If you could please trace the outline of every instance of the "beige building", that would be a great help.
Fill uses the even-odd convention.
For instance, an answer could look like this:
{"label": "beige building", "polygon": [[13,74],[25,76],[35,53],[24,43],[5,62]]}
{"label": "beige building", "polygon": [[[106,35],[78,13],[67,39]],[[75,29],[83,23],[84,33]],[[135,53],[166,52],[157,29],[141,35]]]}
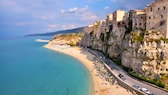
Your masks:
{"label": "beige building", "polygon": [[143,10],[132,10],[132,30],[141,29],[146,29],[146,13],[145,9]]}
{"label": "beige building", "polygon": [[125,11],[123,10],[118,9],[118,11],[117,9],[114,13],[113,11],[113,20],[116,21],[123,21],[123,19],[125,15]]}
{"label": "beige building", "polygon": [[106,20],[107,21],[112,21],[113,19],[113,14],[108,14]]}
{"label": "beige building", "polygon": [[89,32],[87,33],[93,32],[94,24],[92,24],[88,25],[85,29],[88,29],[84,32]]}
{"label": "beige building", "polygon": [[113,12],[113,21],[112,25],[113,27],[113,31],[119,31],[119,28],[117,28],[121,26],[126,23],[123,22],[124,18],[124,17],[126,13],[124,10],[115,10],[117,11]]}
{"label": "beige building", "polygon": [[128,27],[129,19],[129,12],[125,13],[125,16],[123,18],[123,20],[126,26]]}
{"label": "beige building", "polygon": [[107,32],[112,31],[112,27],[113,19],[113,14],[111,13],[112,14],[108,14],[106,20],[106,26],[105,31]]}
{"label": "beige building", "polygon": [[93,31],[95,35],[98,27],[98,21],[95,21],[93,24]]}
{"label": "beige building", "polygon": [[163,32],[162,33],[166,39],[167,37],[168,39],[168,0],[155,0],[155,2],[150,3],[147,5],[146,16],[146,23],[147,21],[146,25],[146,29],[148,30],[157,31]]}

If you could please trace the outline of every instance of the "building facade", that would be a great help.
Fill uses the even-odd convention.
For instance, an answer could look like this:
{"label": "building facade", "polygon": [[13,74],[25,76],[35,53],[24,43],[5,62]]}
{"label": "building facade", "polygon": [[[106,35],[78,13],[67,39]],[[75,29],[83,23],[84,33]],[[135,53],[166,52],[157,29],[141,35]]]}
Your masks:
{"label": "building facade", "polygon": [[162,32],[162,33],[166,39],[167,37],[168,39],[168,0],[155,0],[155,2],[150,3],[147,5],[146,14],[146,21],[147,25],[146,28],[147,30],[158,31]]}
{"label": "building facade", "polygon": [[124,26],[122,25],[126,23],[123,22],[124,18],[124,17],[126,13],[124,10],[119,10],[121,9],[117,10],[114,12],[113,13],[113,24],[112,22],[113,30],[111,31],[119,31],[119,27]]}
{"label": "building facade", "polygon": [[145,9],[143,10],[132,10],[132,30],[141,29],[146,29],[146,13]]}

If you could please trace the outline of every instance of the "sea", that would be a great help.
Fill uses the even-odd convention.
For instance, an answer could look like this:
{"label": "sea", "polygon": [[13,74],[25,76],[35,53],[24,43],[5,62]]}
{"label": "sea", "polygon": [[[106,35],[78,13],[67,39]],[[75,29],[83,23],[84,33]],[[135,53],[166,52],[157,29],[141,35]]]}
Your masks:
{"label": "sea", "polygon": [[20,37],[16,38],[0,39],[0,95],[91,95],[92,85],[92,83],[90,75],[86,67],[77,60],[70,56],[62,54],[63,53],[56,52],[43,47],[43,46],[48,43],[36,42],[35,40],[40,38],[41,39],[51,39],[51,37]]}

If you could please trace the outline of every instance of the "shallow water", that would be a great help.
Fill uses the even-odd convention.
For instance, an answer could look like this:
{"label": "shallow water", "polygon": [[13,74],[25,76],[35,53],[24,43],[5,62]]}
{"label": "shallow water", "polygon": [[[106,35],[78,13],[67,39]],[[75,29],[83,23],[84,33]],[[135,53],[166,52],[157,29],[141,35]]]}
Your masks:
{"label": "shallow water", "polygon": [[16,39],[0,40],[0,95],[89,95],[91,87],[91,81],[90,76],[86,68],[77,60],[69,56],[44,48],[43,49],[43,45],[47,43],[34,42],[37,37],[29,38],[20,38]]}

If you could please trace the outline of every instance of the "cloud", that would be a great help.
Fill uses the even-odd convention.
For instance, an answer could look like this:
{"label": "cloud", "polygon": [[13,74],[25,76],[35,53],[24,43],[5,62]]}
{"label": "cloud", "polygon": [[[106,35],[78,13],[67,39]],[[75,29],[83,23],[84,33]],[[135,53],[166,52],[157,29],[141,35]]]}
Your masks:
{"label": "cloud", "polygon": [[105,9],[103,10],[108,10],[110,8],[107,6],[103,8]]}
{"label": "cloud", "polygon": [[48,27],[51,28],[55,28],[59,25],[53,24],[48,24]]}
{"label": "cloud", "polygon": [[76,7],[72,8],[71,7],[68,11],[68,13],[71,13],[69,14],[73,13],[72,14],[75,13],[78,11],[78,8]]}
{"label": "cloud", "polygon": [[88,2],[96,2],[101,1],[103,0],[85,0]]}
{"label": "cloud", "polygon": [[44,16],[39,17],[44,20],[47,19],[47,18],[48,17]]}
{"label": "cloud", "polygon": [[93,13],[89,12],[84,15],[82,15],[82,20],[88,21],[91,20],[95,20],[99,18]]}
{"label": "cloud", "polygon": [[97,19],[97,16],[95,15],[89,15],[91,16],[86,16],[81,19],[85,20],[93,20]]}
{"label": "cloud", "polygon": [[76,25],[74,24],[71,24],[67,25],[60,25],[63,30],[68,29],[72,29],[76,27]]}
{"label": "cloud", "polygon": [[80,13],[83,13],[87,11],[89,7],[87,4],[86,6],[80,9],[79,10]]}
{"label": "cloud", "polygon": [[76,28],[76,25],[74,24],[49,24],[47,25],[48,29],[48,32],[54,31],[58,28],[62,30],[71,29]]}
{"label": "cloud", "polygon": [[110,0],[113,2],[125,2],[127,0]]}
{"label": "cloud", "polygon": [[48,32],[50,32],[56,30],[57,27],[60,27],[56,24],[49,24],[47,25],[48,29],[47,28]]}
{"label": "cloud", "polygon": [[60,13],[63,14],[67,13],[66,12],[66,11],[67,10],[61,9]]}
{"label": "cloud", "polygon": [[17,2],[8,0],[4,1],[2,1],[4,0],[0,1],[0,5],[1,7],[5,7],[7,9],[5,10],[16,11],[22,11],[23,9]]}
{"label": "cloud", "polygon": [[63,9],[60,10],[60,13],[63,14],[72,14],[79,13],[83,13],[87,11],[89,7],[87,5],[82,8],[74,7],[67,10]]}
{"label": "cloud", "polygon": [[52,13],[48,12],[50,13],[45,13],[44,15],[44,13],[32,15],[32,17],[37,19],[44,20],[48,20],[55,19],[56,18],[56,14],[54,13]]}

